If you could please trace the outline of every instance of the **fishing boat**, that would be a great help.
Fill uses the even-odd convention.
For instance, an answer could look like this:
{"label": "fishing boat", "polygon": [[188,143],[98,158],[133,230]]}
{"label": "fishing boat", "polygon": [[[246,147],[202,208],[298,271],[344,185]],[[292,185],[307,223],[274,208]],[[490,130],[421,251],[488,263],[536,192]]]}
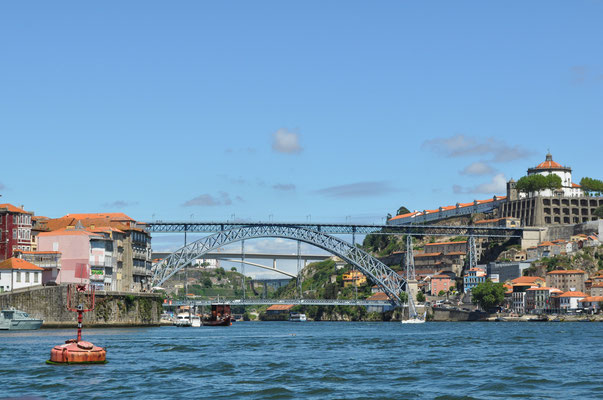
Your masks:
{"label": "fishing boat", "polygon": [[289,316],[289,321],[294,322],[303,322],[307,321],[307,319],[306,315],[302,313],[292,312]]}
{"label": "fishing boat", "polygon": [[231,326],[231,309],[230,305],[226,304],[211,304],[211,314],[202,319],[202,326]]}
{"label": "fishing boat", "polygon": [[38,329],[42,326],[43,320],[30,317],[26,312],[12,308],[10,309],[0,311],[0,330],[34,330]]}

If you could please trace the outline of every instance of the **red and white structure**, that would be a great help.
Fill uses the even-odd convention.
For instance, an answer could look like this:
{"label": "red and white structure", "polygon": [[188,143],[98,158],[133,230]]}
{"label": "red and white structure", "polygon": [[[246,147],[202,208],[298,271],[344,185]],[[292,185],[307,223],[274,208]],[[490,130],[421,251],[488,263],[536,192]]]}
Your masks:
{"label": "red and white structure", "polygon": [[16,250],[31,251],[31,240],[32,218],[33,214],[11,204],[0,204],[0,261],[11,258]]}

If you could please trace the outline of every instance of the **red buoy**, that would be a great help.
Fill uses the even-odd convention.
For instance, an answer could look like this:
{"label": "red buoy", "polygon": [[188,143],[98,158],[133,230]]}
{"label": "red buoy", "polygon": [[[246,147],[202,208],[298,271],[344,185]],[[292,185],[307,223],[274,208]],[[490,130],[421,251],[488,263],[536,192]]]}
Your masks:
{"label": "red buoy", "polygon": [[[55,346],[51,351],[50,358],[47,362],[49,364],[97,364],[106,363],[106,349],[96,346],[91,343],[81,339],[82,321],[82,316],[83,312],[87,312],[93,310],[95,301],[94,288],[92,288],[91,299],[91,308],[85,309],[83,304],[79,304],[75,309],[71,307],[71,284],[68,288],[68,294],[67,307],[70,311],[74,311],[78,312],[78,324],[77,339],[69,339],[62,345]],[[86,289],[84,285],[77,285],[76,297],[79,294],[85,294]]]}

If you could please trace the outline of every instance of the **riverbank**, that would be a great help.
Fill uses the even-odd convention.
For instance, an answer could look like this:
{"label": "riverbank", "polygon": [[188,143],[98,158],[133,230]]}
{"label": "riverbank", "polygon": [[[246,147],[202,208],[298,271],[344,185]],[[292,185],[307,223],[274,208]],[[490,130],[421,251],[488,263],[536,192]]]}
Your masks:
{"label": "riverbank", "polygon": [[[97,292],[95,310],[83,314],[83,324],[87,327],[141,327],[158,326],[162,310],[162,297],[156,294],[148,293]],[[27,312],[30,316],[44,320],[42,328],[62,328],[73,327],[77,325],[77,313],[68,311],[66,307],[67,291],[67,286],[56,286],[54,287],[42,287],[5,293],[0,294],[0,308],[5,309],[11,307]]]}

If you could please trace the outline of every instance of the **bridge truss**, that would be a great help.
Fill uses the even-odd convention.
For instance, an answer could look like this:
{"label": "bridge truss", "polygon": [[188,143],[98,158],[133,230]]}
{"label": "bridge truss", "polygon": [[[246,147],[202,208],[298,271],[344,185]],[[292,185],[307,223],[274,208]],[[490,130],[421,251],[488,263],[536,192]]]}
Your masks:
{"label": "bridge truss", "polygon": [[530,230],[535,228],[478,227],[474,226],[415,225],[373,225],[351,224],[333,224],[287,223],[265,222],[172,222],[154,221],[145,224],[150,233],[211,233],[247,227],[301,228],[311,231],[328,234],[357,234],[361,235],[370,234],[394,234],[418,236],[422,235],[441,236],[448,236],[452,235],[459,236],[491,237],[521,237],[524,230]]}
{"label": "bridge truss", "polygon": [[345,241],[318,231],[295,225],[275,224],[254,224],[246,225],[231,226],[231,229],[220,231],[191,243],[181,248],[152,266],[152,287],[160,286],[173,275],[196,259],[200,258],[207,253],[225,245],[249,239],[271,237],[291,239],[310,244],[334,254],[354,266],[362,272],[382,290],[390,299],[394,303],[399,306],[403,305],[400,295],[406,288],[406,281],[394,271],[383,263],[357,247]]}

